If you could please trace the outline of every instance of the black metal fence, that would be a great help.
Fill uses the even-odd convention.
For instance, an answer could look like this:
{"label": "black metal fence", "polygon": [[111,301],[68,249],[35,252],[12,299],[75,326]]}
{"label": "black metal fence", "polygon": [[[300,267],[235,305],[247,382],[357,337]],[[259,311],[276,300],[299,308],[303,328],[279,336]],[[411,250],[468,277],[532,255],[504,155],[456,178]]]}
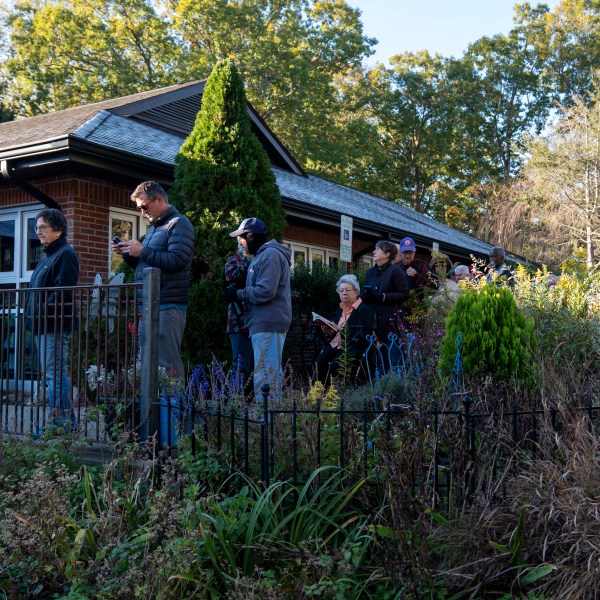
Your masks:
{"label": "black metal fence", "polygon": [[[66,370],[69,382],[67,427],[58,421],[58,433],[68,431],[80,439],[105,442],[121,431],[135,431],[143,441],[155,435],[160,445],[175,448],[189,442],[193,455],[214,465],[221,473],[223,468],[266,482],[281,478],[301,484],[321,465],[349,467],[365,478],[400,477],[405,488],[425,498],[430,505],[448,507],[476,493],[486,481],[490,484],[500,481],[517,447],[533,456],[547,443],[552,444],[551,436],[584,414],[590,427],[597,428],[599,404],[591,399],[586,406],[564,410],[559,404],[540,405],[533,395],[494,406],[474,402],[459,389],[444,396],[444,403],[426,399],[413,403],[399,392],[392,396],[380,393],[380,385],[365,386],[360,395],[342,394],[337,399],[292,396],[284,405],[270,401],[267,388],[257,401],[247,399],[239,373],[226,373],[220,368],[192,372],[187,390],[159,384],[157,333],[159,293],[159,271],[147,269],[143,286],[130,284],[82,286],[68,288],[0,290],[0,432],[34,436],[57,426],[57,408],[48,397],[43,357],[48,351],[48,334],[69,336],[65,358],[55,355],[54,371]],[[419,378],[418,369],[390,369],[386,377]],[[138,335],[141,331],[145,342],[140,350]]]}
{"label": "black metal fence", "polygon": [[541,447],[553,445],[553,436],[578,417],[586,417],[590,427],[597,427],[599,406],[591,404],[564,412],[557,406],[544,407],[533,404],[524,409],[514,402],[506,406],[474,410],[472,401],[467,396],[454,407],[442,406],[433,401],[416,406],[393,399],[369,398],[354,406],[342,399],[338,407],[326,407],[319,403],[313,407],[299,406],[295,401],[286,407],[271,403],[266,388],[260,403],[248,403],[236,398],[205,398],[189,407],[195,433],[188,438],[192,454],[231,470],[265,482],[275,479],[286,479],[301,485],[319,466],[332,465],[351,468],[368,480],[390,477],[401,478],[405,487],[426,500],[430,506],[448,510],[472,497],[485,486],[496,486],[512,463],[517,448],[533,458]]}
{"label": "black metal fence", "polygon": [[[136,426],[135,407],[139,404],[141,375],[137,353],[141,298],[141,287],[133,284],[120,285],[102,285],[38,289],[0,290],[0,433],[37,435],[58,424],[83,438],[100,441],[107,440],[112,428],[120,422],[127,427]],[[62,405],[59,398],[63,371],[66,372],[69,385],[67,406]],[[57,397],[49,398],[46,373],[53,373],[49,383],[57,389]],[[60,349],[62,340],[66,341],[65,351],[50,352],[54,344]]]}

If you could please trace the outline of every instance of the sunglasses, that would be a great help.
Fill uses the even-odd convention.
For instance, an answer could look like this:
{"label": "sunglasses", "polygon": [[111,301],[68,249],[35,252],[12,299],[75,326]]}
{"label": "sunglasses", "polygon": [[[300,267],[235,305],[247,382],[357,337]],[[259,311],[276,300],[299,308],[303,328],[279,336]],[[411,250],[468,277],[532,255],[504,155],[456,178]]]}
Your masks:
{"label": "sunglasses", "polygon": [[137,205],[137,209],[142,212],[146,212],[148,209],[149,204],[153,202],[156,199],[153,199],[151,200],[145,204],[141,204]]}

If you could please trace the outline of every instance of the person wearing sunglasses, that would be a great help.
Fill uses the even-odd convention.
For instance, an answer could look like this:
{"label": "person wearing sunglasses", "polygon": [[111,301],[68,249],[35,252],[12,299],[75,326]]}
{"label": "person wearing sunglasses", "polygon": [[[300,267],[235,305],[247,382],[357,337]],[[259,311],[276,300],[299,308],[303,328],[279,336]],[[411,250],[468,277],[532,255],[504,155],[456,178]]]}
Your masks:
{"label": "person wearing sunglasses", "polygon": [[160,269],[159,332],[159,366],[183,379],[184,368],[181,356],[181,343],[185,326],[192,258],[194,247],[194,229],[190,221],[169,204],[167,193],[156,181],[146,181],[137,186],[131,197],[137,208],[151,223],[143,242],[137,240],[123,241],[113,239],[111,243],[113,252],[121,255],[127,264],[135,269],[134,282],[143,283],[143,270],[148,267]]}

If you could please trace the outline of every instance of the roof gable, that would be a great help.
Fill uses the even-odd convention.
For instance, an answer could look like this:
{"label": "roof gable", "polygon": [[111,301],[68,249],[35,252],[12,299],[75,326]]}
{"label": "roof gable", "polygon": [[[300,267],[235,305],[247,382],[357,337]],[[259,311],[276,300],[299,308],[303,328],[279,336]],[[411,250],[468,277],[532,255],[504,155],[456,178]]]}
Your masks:
{"label": "roof gable", "polygon": [[[185,138],[192,131],[200,106],[206,81],[195,81],[187,83],[122,97],[0,124],[0,157],[19,156],[19,151],[25,148],[68,138],[82,126],[92,120],[103,111],[145,124],[153,128]],[[253,131],[258,137],[266,151],[272,164],[281,168],[300,174],[305,175],[303,170],[254,109],[248,103],[248,109]]]}

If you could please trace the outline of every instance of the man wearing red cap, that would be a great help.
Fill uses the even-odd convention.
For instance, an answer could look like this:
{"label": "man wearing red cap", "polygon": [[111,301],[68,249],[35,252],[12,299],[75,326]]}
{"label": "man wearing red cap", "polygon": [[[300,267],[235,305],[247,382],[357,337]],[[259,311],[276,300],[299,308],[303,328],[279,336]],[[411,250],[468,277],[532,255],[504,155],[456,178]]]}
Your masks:
{"label": "man wearing red cap", "polygon": [[433,279],[429,265],[425,262],[415,258],[416,246],[414,241],[411,237],[406,237],[401,240],[399,245],[402,258],[398,265],[405,273],[409,290],[427,287],[433,287]]}

